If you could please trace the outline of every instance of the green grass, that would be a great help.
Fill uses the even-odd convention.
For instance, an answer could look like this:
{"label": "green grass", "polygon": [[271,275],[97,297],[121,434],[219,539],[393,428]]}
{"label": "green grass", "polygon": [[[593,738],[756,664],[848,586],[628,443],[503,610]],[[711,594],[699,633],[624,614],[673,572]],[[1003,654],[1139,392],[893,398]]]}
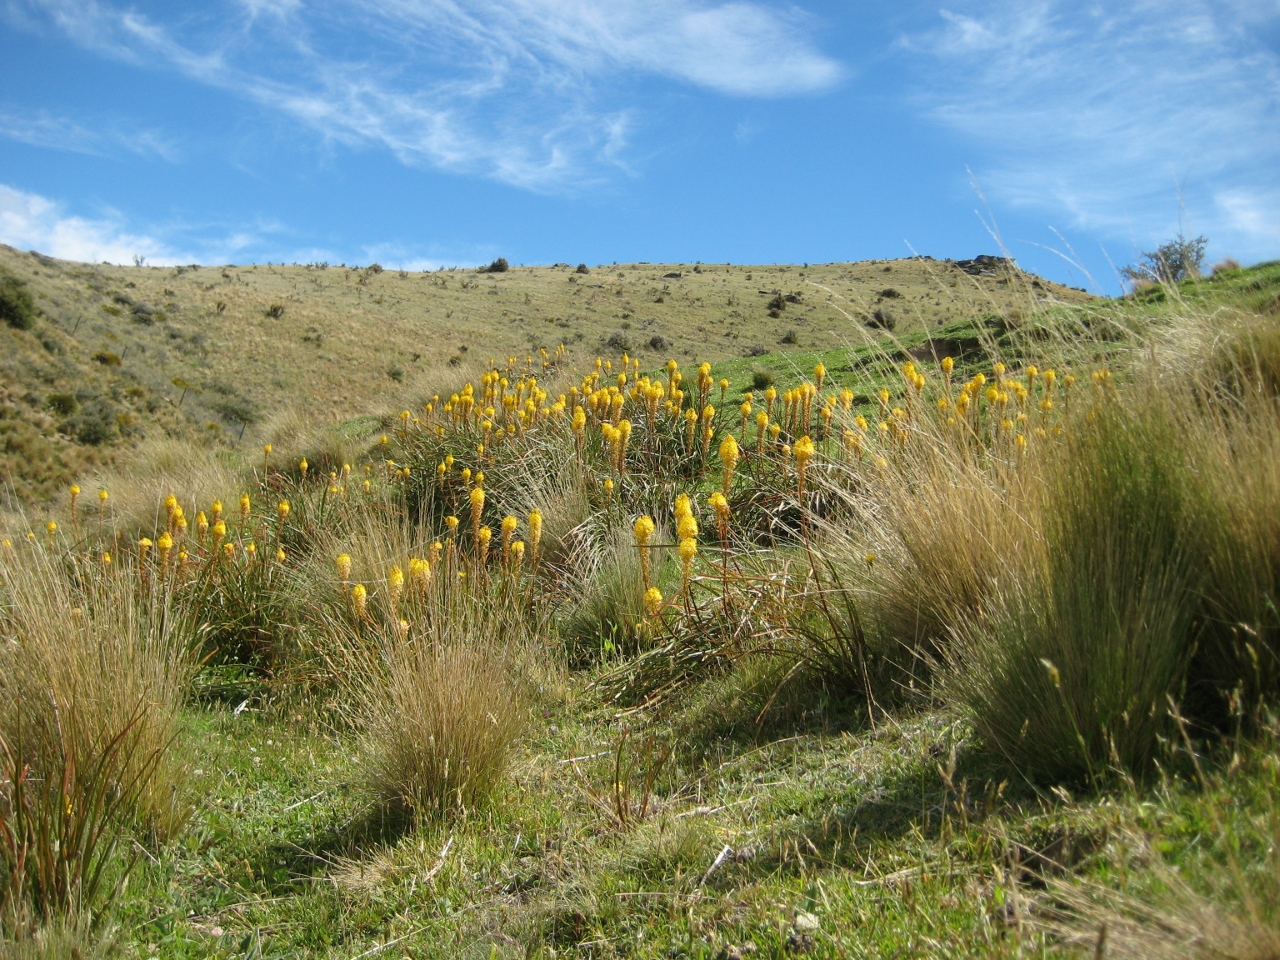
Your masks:
{"label": "green grass", "polygon": [[[815,956],[1066,956],[1031,926],[1032,905],[1043,898],[1041,876],[1057,877],[1062,869],[1141,892],[1150,879],[1128,864],[1134,835],[1156,832],[1162,855],[1175,865],[1222,859],[1228,848],[1206,831],[1222,793],[1203,791],[1191,777],[1172,776],[1118,796],[1066,798],[1007,782],[983,761],[965,724],[935,712],[909,713],[873,732],[837,707],[777,738],[725,740],[677,752],[660,777],[653,816],[621,831],[590,801],[590,790],[607,787],[616,730],[609,716],[574,698],[525,742],[517,773],[498,806],[471,819],[397,834],[378,824],[348,785],[358,758],[312,719],[278,711],[234,713],[225,706],[190,713],[189,734],[199,746],[206,797],[186,838],[143,865],[130,886],[118,922],[132,950],[170,957],[355,957],[397,940],[389,954],[409,957],[490,956],[716,957],[727,947],[754,942],[764,957],[789,956],[807,933]],[[1246,822],[1268,808],[1258,766],[1245,765],[1249,774],[1226,781],[1232,817]],[[726,845],[732,852],[708,878],[707,872]]]}
{"label": "green grass", "polygon": [[[620,957],[1069,956],[1092,947],[1101,922],[1126,895],[1171,918],[1195,897],[1219,917],[1238,913],[1256,887],[1274,928],[1274,792],[1280,740],[1265,707],[1275,679],[1261,669],[1218,727],[1188,705],[1189,728],[1170,712],[1116,759],[1095,743],[1089,764],[1114,765],[1107,778],[1036,765],[1035,748],[1075,741],[1044,701],[1056,692],[1040,659],[1054,657],[1090,735],[1129,705],[1101,701],[1093,668],[1132,660],[1095,651],[1110,636],[1088,616],[1169,562],[1172,525],[1185,522],[1219,564],[1187,593],[1214,614],[1213,683],[1228,689],[1248,671],[1242,651],[1274,652],[1275,543],[1274,468],[1236,462],[1275,447],[1270,381],[1215,366],[1202,341],[1178,343],[1175,334],[1267,333],[1280,267],[1270,265],[1152,295],[1015,314],[979,309],[871,342],[834,335],[785,353],[707,355],[736,405],[757,366],[774,367],[779,390],[808,379],[818,361],[864,404],[882,384],[903,395],[900,366],[934,344],[955,348],[957,381],[1003,357],[1014,366],[1045,357],[1081,378],[1073,430],[1112,388],[1087,382],[1097,364],[1112,366],[1119,397],[1156,384],[1203,430],[1175,455],[1164,435],[1050,447],[1033,440],[1024,462],[984,412],[988,441],[948,447],[921,424],[880,469],[822,443],[806,506],[796,504],[792,466],[745,456],[730,490],[739,542],[723,567],[704,498],[719,485],[719,463],[681,450],[684,434],[637,431],[629,467],[606,496],[607,451],[593,432],[580,453],[566,426],[501,441],[499,457],[480,464],[472,433],[395,432],[408,384],[384,404],[338,413],[336,425],[293,423],[266,478],[259,450],[233,457],[206,487],[185,475],[179,493],[192,514],[220,490],[239,551],[250,535],[268,557],[278,528],[288,549],[288,591],[254,582],[223,608],[177,600],[201,630],[279,627],[266,655],[217,656],[204,663],[181,710],[177,745],[195,803],[188,829],[166,841],[120,825],[139,861],[113,915],[118,955],[171,957]],[[387,803],[369,720],[381,708],[391,738],[415,730],[403,703],[352,700],[340,643],[377,660],[390,628],[389,566],[425,552],[444,511],[463,514],[461,562],[471,553],[462,465],[486,468],[486,521],[546,510],[545,564],[535,582],[466,568],[476,591],[443,593],[487,605],[474,631],[510,656],[510,679],[533,706],[501,777],[407,819]],[[804,654],[805,629],[851,631],[856,614],[914,657],[948,650],[961,615],[1020,660],[984,705],[934,681],[949,666],[930,659],[872,681],[885,687],[866,698],[858,669]],[[654,562],[668,604],[662,623],[639,623],[628,529],[638,507],[665,525],[672,495],[696,492],[703,525],[698,580],[682,604],[675,558]],[[1043,597],[1001,608],[980,577],[946,584],[948,570],[974,563],[1000,584],[1018,583],[1025,545],[1061,552]],[[1180,494],[1157,475],[1168,466],[1208,479],[1222,506],[1195,525]],[[306,268],[277,268],[241,278],[254,297],[286,304],[278,324],[303,311],[278,286]],[[406,649],[427,649],[463,619],[420,617],[402,597]],[[372,448],[371,494],[360,492],[361,458],[346,496],[328,493],[327,470]],[[358,620],[333,570],[339,552],[354,556],[354,580],[368,585],[371,621]],[[432,277],[340,272],[357,299]],[[121,515],[115,570],[132,577],[143,520]],[[1047,716],[1024,757],[1001,746],[1031,710]],[[819,598],[836,580],[853,604],[822,622]],[[119,276],[194,284],[202,272],[118,270]],[[64,549],[71,526],[0,558]],[[503,274],[522,281],[569,286],[565,270]],[[413,467],[411,481],[387,470],[378,430],[391,434],[386,453]],[[134,477],[152,499],[176,471]],[[432,471],[446,449],[460,458],[445,484]],[[353,361],[365,375],[383,357],[368,343]],[[49,620],[80,616],[70,589]],[[254,492],[249,521],[235,517],[239,489]],[[483,294],[450,275],[449,297]],[[466,719],[495,723],[482,696]],[[688,283],[729,283],[709,266]],[[14,598],[6,595],[0,625],[12,633]],[[1160,675],[1140,706],[1177,683]],[[276,527],[275,503],[291,500],[289,523]],[[1176,667],[1209,653],[1185,643]],[[303,449],[314,468],[304,481],[295,461]],[[1271,363],[1267,336],[1247,348]],[[613,532],[622,532],[617,563],[607,557]],[[85,492],[83,523],[93,524],[92,489]],[[1035,491],[1060,514],[1045,522]],[[256,302],[246,293],[217,317]],[[656,370],[665,353],[639,354]]]}

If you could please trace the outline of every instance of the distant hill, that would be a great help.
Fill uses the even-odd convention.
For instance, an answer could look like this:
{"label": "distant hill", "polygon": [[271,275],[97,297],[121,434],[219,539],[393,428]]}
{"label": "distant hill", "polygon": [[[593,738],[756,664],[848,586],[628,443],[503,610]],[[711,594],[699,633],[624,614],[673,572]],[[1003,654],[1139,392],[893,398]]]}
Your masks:
{"label": "distant hill", "polygon": [[408,393],[437,391],[441,380],[492,357],[521,356],[564,343],[578,356],[629,351],[656,366],[672,355],[685,361],[718,361],[794,349],[809,350],[865,340],[865,331],[891,325],[902,335],[973,317],[1022,315],[1044,304],[1083,302],[1089,294],[1026,274],[996,257],[954,262],[926,258],[807,265],[633,264],[512,268],[499,274],[459,268],[425,273],[326,265],[122,267],[64,261],[0,246],[0,268],[26,283],[41,313],[31,331],[0,326],[0,476],[22,503],[46,499],[91,468],[117,458],[148,436],[197,436],[223,444],[259,444],[265,423],[282,411],[302,407],[324,421],[375,411]]}

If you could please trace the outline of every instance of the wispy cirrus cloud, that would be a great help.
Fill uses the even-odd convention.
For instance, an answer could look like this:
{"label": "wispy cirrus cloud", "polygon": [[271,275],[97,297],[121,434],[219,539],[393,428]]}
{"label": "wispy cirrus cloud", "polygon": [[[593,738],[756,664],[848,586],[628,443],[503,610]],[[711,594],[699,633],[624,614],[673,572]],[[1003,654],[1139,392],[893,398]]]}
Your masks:
{"label": "wispy cirrus cloud", "polygon": [[1280,5],[1272,0],[1184,0],[1176,5],[1157,0],[1076,4],[1060,0],[1007,1],[970,10],[943,10],[935,30],[902,40],[902,49],[928,62],[917,101],[933,118],[974,140],[987,156],[977,172],[984,185],[1003,200],[1064,214],[1074,226],[1144,244],[1177,228],[1182,200],[1191,230],[1207,232],[1217,247],[1245,256],[1273,255],[1280,242],[1280,55],[1264,38],[1280,29]]}
{"label": "wispy cirrus cloud", "polygon": [[781,97],[827,90],[842,79],[842,66],[816,48],[809,36],[810,25],[800,13],[755,0],[616,0],[608,5],[577,0],[324,0],[305,5],[293,0],[237,0],[158,20],[102,0],[11,0],[10,11],[32,27],[56,30],[86,48],[128,62],[162,67],[197,82],[226,90],[304,124],[334,143],[388,149],[404,163],[474,173],[533,190],[564,190],[626,167],[626,149],[638,115],[633,84],[656,78],[736,97]]}
{"label": "wispy cirrus cloud", "polygon": [[0,106],[0,136],[30,145],[101,157],[128,154],[174,162],[180,158],[180,153],[173,141],[158,130],[132,128],[98,119],[92,126],[44,111],[30,111]]}

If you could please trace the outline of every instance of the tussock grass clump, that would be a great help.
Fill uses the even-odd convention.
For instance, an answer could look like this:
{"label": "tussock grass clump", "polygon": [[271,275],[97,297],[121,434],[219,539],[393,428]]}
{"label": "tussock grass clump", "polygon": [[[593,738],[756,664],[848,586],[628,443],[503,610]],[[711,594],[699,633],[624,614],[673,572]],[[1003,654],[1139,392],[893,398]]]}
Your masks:
{"label": "tussock grass clump", "polygon": [[544,636],[545,615],[534,601],[533,582],[514,549],[492,555],[462,551],[455,540],[428,542],[419,528],[370,523],[352,542],[351,552],[338,554],[327,580],[312,561],[311,581],[316,585],[317,658],[326,665],[338,696],[338,712],[361,738],[365,787],[378,804],[398,820],[445,817],[482,806],[502,784],[514,743],[524,729],[535,690],[552,680],[555,668]]}
{"label": "tussock grass clump", "polygon": [[1005,558],[984,615],[956,625],[960,641],[953,652],[955,692],[973,711],[980,734],[1024,771],[1051,779],[1087,779],[1113,767],[1133,771],[1147,766],[1164,726],[1170,697],[1179,694],[1192,649],[1203,558],[1186,535],[1190,484],[1176,430],[1159,409],[1134,411],[1107,408],[1070,437],[1046,473],[1042,498],[1025,503],[1026,534],[1004,546]]}
{"label": "tussock grass clump", "polygon": [[0,733],[11,746],[23,741],[55,752],[28,758],[40,775],[61,769],[63,756],[74,757],[82,765],[105,755],[114,739],[121,735],[125,742],[117,749],[122,779],[139,781],[134,808],[128,812],[161,836],[170,836],[182,826],[188,811],[184,789],[185,763],[172,749],[178,732],[179,715],[194,668],[189,637],[180,630],[163,584],[139,584],[130,577],[117,577],[91,561],[69,559],[35,542],[5,548],[0,564],[0,585],[5,603],[0,625],[6,637],[0,652]]}
{"label": "tussock grass clump", "polygon": [[524,728],[527,710],[522,692],[511,676],[513,664],[482,644],[422,644],[390,650],[385,666],[385,689],[374,702],[363,701],[369,717],[365,736],[369,783],[391,811],[420,816],[436,816],[475,808],[489,799],[503,781],[514,742]]}

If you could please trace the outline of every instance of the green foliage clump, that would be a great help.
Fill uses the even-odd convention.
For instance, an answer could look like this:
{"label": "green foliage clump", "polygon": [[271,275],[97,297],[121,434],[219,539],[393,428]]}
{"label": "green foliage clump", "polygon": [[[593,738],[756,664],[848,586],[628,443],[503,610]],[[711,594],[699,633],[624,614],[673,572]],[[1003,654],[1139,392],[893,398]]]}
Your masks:
{"label": "green foliage clump", "polygon": [[34,300],[26,283],[8,271],[0,268],[0,318],[10,327],[21,330],[30,330],[34,325],[37,313]]}
{"label": "green foliage clump", "polygon": [[1207,240],[1204,236],[1189,239],[1180,235],[1162,244],[1154,251],[1141,253],[1138,264],[1123,267],[1120,273],[1131,282],[1151,282],[1171,284],[1199,276],[1202,268]]}

